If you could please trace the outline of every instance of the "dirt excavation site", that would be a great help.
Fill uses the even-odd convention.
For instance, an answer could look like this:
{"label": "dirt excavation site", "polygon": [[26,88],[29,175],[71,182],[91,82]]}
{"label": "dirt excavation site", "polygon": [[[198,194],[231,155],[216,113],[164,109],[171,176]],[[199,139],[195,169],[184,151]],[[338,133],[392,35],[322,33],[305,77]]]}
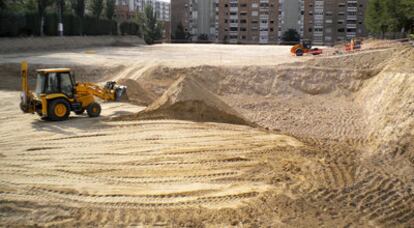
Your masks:
{"label": "dirt excavation site", "polygon": [[[183,227],[414,227],[414,48],[405,44],[384,45],[373,40],[359,52],[334,54],[334,48],[330,48],[321,56],[294,57],[289,54],[289,46],[253,46],[170,44],[134,47],[116,47],[48,52],[5,54],[0,57],[0,227],[38,226],[47,227]],[[79,81],[104,82],[112,79],[127,87],[127,95],[121,103],[104,103],[101,118],[71,115],[70,121],[50,122],[42,120],[36,115],[24,114],[20,112],[20,64],[23,59],[29,62],[31,84],[35,81],[35,69],[47,67],[70,67]]]}

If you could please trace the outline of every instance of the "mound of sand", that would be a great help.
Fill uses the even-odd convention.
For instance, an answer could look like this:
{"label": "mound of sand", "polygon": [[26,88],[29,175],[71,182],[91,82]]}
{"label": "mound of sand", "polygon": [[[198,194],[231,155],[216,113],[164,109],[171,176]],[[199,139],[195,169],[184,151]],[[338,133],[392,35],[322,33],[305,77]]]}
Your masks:
{"label": "mound of sand", "polygon": [[176,81],[165,93],[145,110],[137,115],[139,119],[157,119],[161,118],[187,120],[203,122],[218,122],[235,124],[250,125],[239,113],[222,101],[219,97],[203,87],[197,80],[187,76],[183,76]]}
{"label": "mound of sand", "polygon": [[[368,129],[369,137],[375,141],[374,146],[367,155],[373,155],[377,157],[387,157],[391,160],[391,164],[397,167],[402,167],[402,161],[409,162],[414,169],[414,86],[414,70],[412,67],[414,63],[414,48],[406,48],[393,53],[393,57],[379,74],[367,82],[365,87],[361,91],[358,96],[358,101],[363,104],[365,115],[368,122]],[[413,169],[406,170],[413,173]],[[403,168],[398,171],[402,172]]]}
{"label": "mound of sand", "polygon": [[282,95],[283,96],[293,96],[300,97],[307,94],[312,95],[328,94],[332,93],[336,95],[347,96],[361,89],[364,81],[378,74],[392,57],[389,50],[361,52],[349,55],[336,56],[314,59],[304,62],[299,62],[292,64],[286,64],[275,66],[201,66],[185,68],[172,68],[164,66],[160,66],[156,69],[151,69],[143,73],[137,80],[142,86],[156,94],[162,95],[181,75],[191,76],[202,84],[205,88],[219,96],[237,95],[268,96]]}
{"label": "mound of sand", "polygon": [[137,81],[130,79],[122,79],[118,81],[118,84],[122,85],[127,86],[127,91],[125,95],[126,96],[123,96],[121,100],[123,101],[127,101],[136,105],[144,106],[148,106],[149,105],[156,99],[156,95],[154,94],[150,91],[144,89]]}

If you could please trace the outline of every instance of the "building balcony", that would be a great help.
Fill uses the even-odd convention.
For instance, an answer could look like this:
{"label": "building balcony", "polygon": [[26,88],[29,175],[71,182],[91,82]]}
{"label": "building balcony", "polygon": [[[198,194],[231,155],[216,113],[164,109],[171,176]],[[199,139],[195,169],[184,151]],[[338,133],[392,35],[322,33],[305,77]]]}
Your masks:
{"label": "building balcony", "polygon": [[357,27],[357,25],[355,24],[348,24],[347,23],[346,28],[352,29],[356,29]]}
{"label": "building balcony", "polygon": [[269,15],[260,15],[259,19],[260,17],[260,20],[268,20],[269,19]]}
{"label": "building balcony", "polygon": [[357,16],[355,15],[347,15],[346,19],[347,17],[347,20],[357,20]]}
{"label": "building balcony", "polygon": [[358,11],[357,7],[347,7],[347,12],[357,12]]}

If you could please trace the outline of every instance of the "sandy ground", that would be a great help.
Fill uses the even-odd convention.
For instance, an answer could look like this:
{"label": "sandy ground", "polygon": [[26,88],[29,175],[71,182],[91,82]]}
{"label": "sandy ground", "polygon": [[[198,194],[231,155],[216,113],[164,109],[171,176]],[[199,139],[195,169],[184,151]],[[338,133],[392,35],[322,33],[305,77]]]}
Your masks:
{"label": "sandy ground", "polygon": [[9,54],[0,56],[0,63],[19,62],[26,59],[29,63],[46,64],[76,64],[87,65],[92,64],[115,65],[125,64],[129,66],[133,65],[142,66],[151,66],[159,64],[161,65],[179,67],[186,67],[202,65],[270,65],[283,63],[287,62],[298,61],[298,59],[290,57],[290,46],[261,46],[245,45],[241,48],[236,45],[196,44],[188,44],[184,45],[176,44],[161,44],[161,45],[134,47],[119,47],[97,48],[83,49],[72,51],[44,52]]}
{"label": "sandy ground", "polygon": [[[0,226],[65,226],[69,227],[124,226],[259,227],[414,227],[414,71],[414,49],[405,47],[372,49],[344,55],[297,58],[288,55],[289,47],[270,46],[196,45],[158,45],[149,47],[121,48],[106,48],[48,53],[27,53],[0,56],[1,77],[6,83],[0,86],[0,174]],[[119,79],[128,84],[130,103],[103,103],[103,117],[96,119],[80,116],[61,123],[44,122],[34,115],[23,115],[18,108],[18,61],[29,60],[33,67],[70,65],[76,70],[78,79],[100,82],[110,79]],[[236,121],[242,125],[228,124]]]}

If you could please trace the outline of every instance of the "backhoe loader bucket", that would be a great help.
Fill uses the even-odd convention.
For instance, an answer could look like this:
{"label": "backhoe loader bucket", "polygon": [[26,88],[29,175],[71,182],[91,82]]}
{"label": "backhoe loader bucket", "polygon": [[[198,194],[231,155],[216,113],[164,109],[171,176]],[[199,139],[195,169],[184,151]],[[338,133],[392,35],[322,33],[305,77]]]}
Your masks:
{"label": "backhoe loader bucket", "polygon": [[120,101],[123,96],[127,94],[126,93],[127,87],[126,86],[116,85],[115,90],[115,99],[116,101]]}
{"label": "backhoe loader bucket", "polygon": [[126,91],[127,87],[125,86],[119,85],[114,81],[108,81],[110,82],[106,82],[105,89],[114,90],[115,92],[115,99],[116,101],[120,101],[122,97],[122,96],[126,94]]}

